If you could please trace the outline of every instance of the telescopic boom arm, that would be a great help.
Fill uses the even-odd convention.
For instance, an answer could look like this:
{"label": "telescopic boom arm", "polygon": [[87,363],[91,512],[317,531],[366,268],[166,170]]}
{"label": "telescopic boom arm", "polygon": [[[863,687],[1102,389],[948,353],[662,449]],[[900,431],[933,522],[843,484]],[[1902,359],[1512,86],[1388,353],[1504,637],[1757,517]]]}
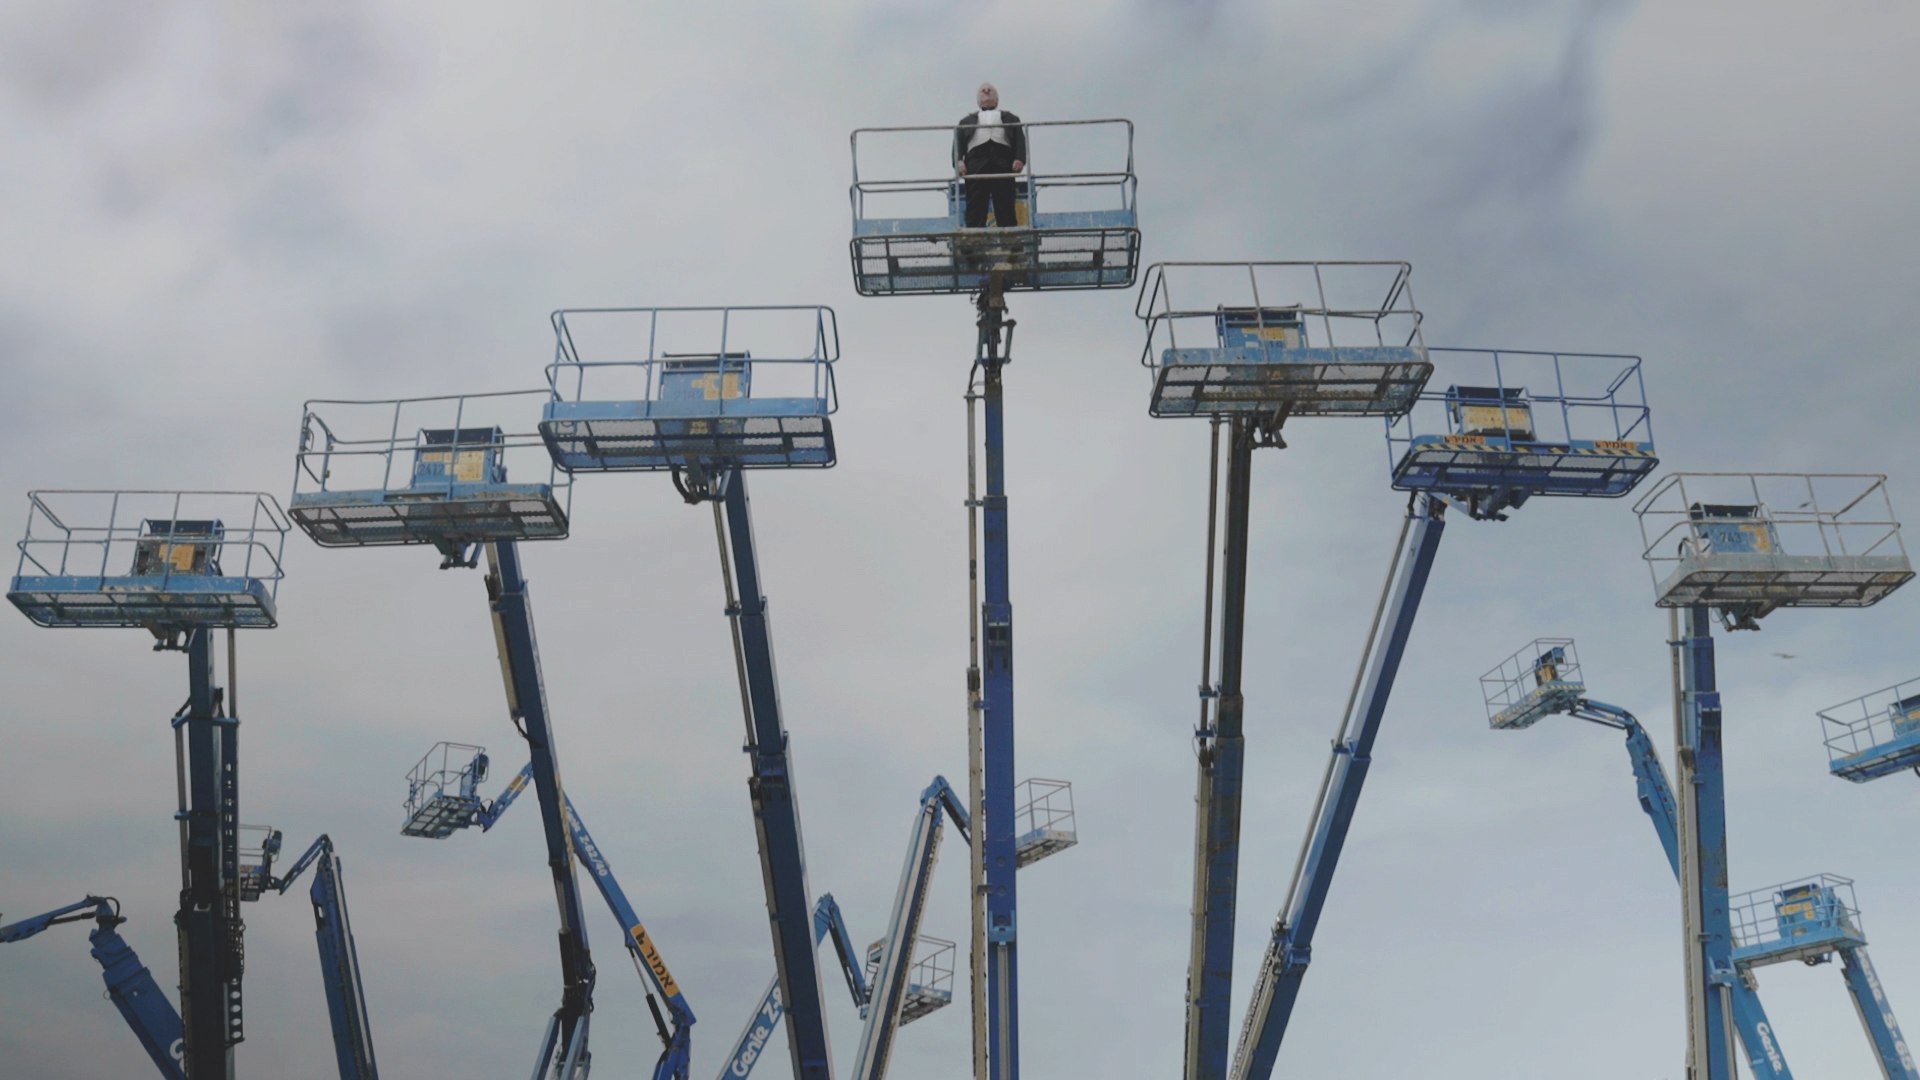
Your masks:
{"label": "telescopic boom arm", "polygon": [[595,970],[590,953],[564,807],[565,799],[547,705],[527,587],[514,541],[501,540],[486,545],[488,572],[486,580],[510,714],[527,743],[559,914],[558,940],[563,984],[563,1000],[550,1021],[533,1074],[535,1080],[551,1075],[554,1080],[584,1080],[591,1062],[588,1044]]}
{"label": "telescopic boom arm", "polygon": [[118,902],[110,897],[91,896],[48,913],[0,927],[0,944],[28,939],[57,924],[93,919],[97,925],[89,935],[92,956],[100,964],[108,995],[166,1080],[187,1080],[183,1064],[183,1029],[181,1017],[130,946],[116,933],[116,927],[127,920],[118,914]]}

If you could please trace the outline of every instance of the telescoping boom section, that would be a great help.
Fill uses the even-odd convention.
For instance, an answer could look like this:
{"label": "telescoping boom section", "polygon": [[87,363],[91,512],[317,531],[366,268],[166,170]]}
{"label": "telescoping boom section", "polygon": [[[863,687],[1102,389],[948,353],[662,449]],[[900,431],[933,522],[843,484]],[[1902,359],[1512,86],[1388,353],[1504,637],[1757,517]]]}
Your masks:
{"label": "telescoping boom section", "polygon": [[[1678,804],[1653,742],[1636,718],[1625,709],[1588,698],[1573,640],[1566,638],[1544,638],[1535,640],[1481,678],[1491,728],[1498,730],[1522,730],[1550,715],[1561,714],[1623,732],[1636,784],[1639,804],[1654,827],[1669,865],[1678,879],[1680,872]],[[1736,979],[1730,987],[1733,1016],[1752,1074],[1759,1080],[1792,1080],[1792,1076],[1757,991],[1746,979]]]}
{"label": "telescoping boom section", "polygon": [[[1477,520],[1500,520],[1536,496],[1609,497],[1627,494],[1656,463],[1645,405],[1626,393],[1638,387],[1638,359],[1630,357],[1434,349],[1435,382],[1450,389],[1423,391],[1411,412],[1385,420],[1390,445],[1400,453],[1394,468],[1395,486],[1414,489],[1345,715],[1341,719],[1314,811],[1284,903],[1272,929],[1246,1014],[1231,1074],[1236,1080],[1266,1080],[1271,1074],[1301,985],[1312,957],[1312,943],[1371,762],[1372,751],[1442,535],[1444,508],[1452,503]],[[1646,436],[1631,455],[1619,456],[1618,479],[1596,489],[1592,467],[1577,455],[1536,461],[1524,445],[1510,448],[1487,444],[1472,467],[1426,468],[1415,461],[1423,444],[1411,441],[1429,424],[1456,427],[1485,419],[1463,407],[1460,387],[1492,385],[1502,392],[1494,413],[1505,410],[1511,426],[1516,401],[1527,401],[1534,416],[1553,416],[1568,426],[1604,421]]]}
{"label": "telescoping boom section", "polygon": [[91,896],[44,914],[0,927],[0,944],[22,941],[61,923],[92,920],[97,924],[89,934],[92,956],[100,964],[108,998],[112,1001],[165,1080],[187,1080],[183,1062],[183,1030],[181,1017],[132,948],[117,934],[117,927],[127,920],[119,914],[119,903],[111,897]]}
{"label": "telescoping boom section", "polygon": [[[785,1014],[778,975],[770,982],[740,1034],[719,1075],[719,1080],[747,1080],[773,1034],[782,1024]],[[813,919],[816,945],[831,938],[854,1005],[863,1011],[867,1008],[871,995],[871,989],[856,959],[854,946],[840,909],[831,894],[822,894],[815,906]]]}

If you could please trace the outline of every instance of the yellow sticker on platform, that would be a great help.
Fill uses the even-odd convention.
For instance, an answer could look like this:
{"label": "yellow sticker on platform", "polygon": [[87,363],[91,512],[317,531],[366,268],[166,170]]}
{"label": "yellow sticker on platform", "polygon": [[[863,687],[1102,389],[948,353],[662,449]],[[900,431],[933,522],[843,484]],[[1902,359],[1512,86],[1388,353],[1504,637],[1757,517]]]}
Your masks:
{"label": "yellow sticker on platform", "polygon": [[1594,445],[1597,449],[1616,450],[1637,450],[1639,446],[1638,442],[1617,440],[1595,440]]}

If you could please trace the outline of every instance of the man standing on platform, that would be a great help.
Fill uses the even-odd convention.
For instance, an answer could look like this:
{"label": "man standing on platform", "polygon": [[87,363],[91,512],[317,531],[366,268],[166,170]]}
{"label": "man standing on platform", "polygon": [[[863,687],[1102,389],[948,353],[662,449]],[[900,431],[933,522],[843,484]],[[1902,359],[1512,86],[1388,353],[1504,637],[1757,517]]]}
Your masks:
{"label": "man standing on platform", "polygon": [[998,228],[1016,225],[1016,180],[1012,175],[1024,170],[1027,154],[1025,134],[1018,115],[999,108],[998,90],[990,83],[981,83],[977,93],[978,110],[964,117],[955,131],[954,158],[958,174],[966,178],[964,224],[970,228],[985,227],[990,203]]}

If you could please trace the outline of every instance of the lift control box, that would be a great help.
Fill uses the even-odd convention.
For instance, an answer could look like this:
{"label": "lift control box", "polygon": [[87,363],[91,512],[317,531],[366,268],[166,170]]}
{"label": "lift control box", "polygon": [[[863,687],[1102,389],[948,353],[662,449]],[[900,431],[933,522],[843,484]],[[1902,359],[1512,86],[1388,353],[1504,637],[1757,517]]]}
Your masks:
{"label": "lift control box", "polygon": [[713,356],[666,359],[661,363],[658,401],[729,401],[750,397],[751,369],[750,356],[745,353],[730,353],[724,358]]}
{"label": "lift control box", "polygon": [[1519,442],[1534,442],[1534,431],[1531,413],[1524,388],[1450,386],[1447,392],[1447,407],[1455,434],[1474,437],[1493,436],[1509,438]]}
{"label": "lift control box", "polygon": [[413,487],[443,487],[451,483],[504,483],[506,478],[499,451],[504,444],[504,434],[499,427],[485,428],[427,429],[420,430],[412,477]]}
{"label": "lift control box", "polygon": [[1297,306],[1280,308],[1222,308],[1216,318],[1216,327],[1222,348],[1300,349],[1306,345],[1301,307]]}
{"label": "lift control box", "polygon": [[1704,547],[1705,551],[1732,554],[1769,554],[1779,549],[1778,538],[1765,505],[1718,505],[1695,503],[1688,508],[1696,543]]}
{"label": "lift control box", "polygon": [[218,520],[165,520],[145,519],[142,524],[140,536],[136,541],[132,574],[137,577],[185,574],[215,575],[219,573],[218,549],[225,535],[224,524]]}

